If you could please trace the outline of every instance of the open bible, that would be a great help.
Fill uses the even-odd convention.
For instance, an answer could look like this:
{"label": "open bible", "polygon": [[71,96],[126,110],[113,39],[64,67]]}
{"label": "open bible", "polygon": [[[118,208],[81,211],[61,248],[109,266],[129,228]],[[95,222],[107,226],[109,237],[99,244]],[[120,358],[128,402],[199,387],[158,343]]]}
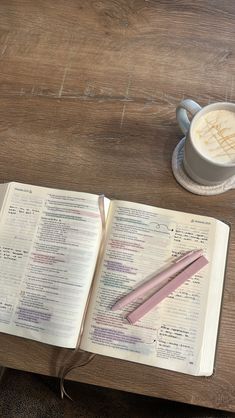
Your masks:
{"label": "open bible", "polygon": [[[134,203],[103,198],[103,207],[106,220],[106,231],[103,235],[100,197],[96,195],[40,187],[17,183],[0,184],[0,332],[19,336],[62,347],[74,348],[78,345],[85,351],[194,375],[211,375],[213,371],[229,235],[229,225],[213,218]],[[153,273],[185,252],[202,248],[210,263],[188,280],[133,326],[126,321],[126,315],[140,303],[141,299],[118,311],[110,310],[114,303]]]}

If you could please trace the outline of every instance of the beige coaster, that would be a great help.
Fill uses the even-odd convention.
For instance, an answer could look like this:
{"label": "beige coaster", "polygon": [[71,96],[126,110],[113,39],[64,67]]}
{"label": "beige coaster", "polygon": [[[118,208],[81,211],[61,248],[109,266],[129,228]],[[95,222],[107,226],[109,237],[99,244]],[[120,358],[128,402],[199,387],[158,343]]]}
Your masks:
{"label": "beige coaster", "polygon": [[201,185],[197,183],[188,176],[184,169],[183,164],[184,146],[185,138],[183,138],[177,145],[173,153],[172,158],[172,170],[175,177],[179,184],[189,191],[195,194],[202,195],[214,195],[223,193],[231,189],[235,189],[235,175],[231,177],[227,180],[219,185],[211,186],[207,186]]}

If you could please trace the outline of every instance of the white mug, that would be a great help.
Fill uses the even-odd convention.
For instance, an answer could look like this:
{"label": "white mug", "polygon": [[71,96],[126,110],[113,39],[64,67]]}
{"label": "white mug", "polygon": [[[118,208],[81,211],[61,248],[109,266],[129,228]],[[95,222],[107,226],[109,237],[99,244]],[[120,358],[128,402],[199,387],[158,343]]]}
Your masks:
{"label": "white mug", "polygon": [[[182,131],[186,138],[185,137],[184,157],[183,162],[185,170],[192,179],[198,183],[204,185],[216,185],[222,183],[235,174],[235,160],[224,163],[225,162],[216,161],[202,154],[202,153],[195,143],[195,127],[201,117],[212,111],[227,110],[235,113],[235,104],[225,102],[221,102],[208,105],[202,108],[197,103],[190,99],[186,99],[179,104],[176,110],[176,114],[177,120]],[[187,114],[188,112],[192,117],[191,123]],[[235,137],[234,139],[234,148],[235,146]]]}

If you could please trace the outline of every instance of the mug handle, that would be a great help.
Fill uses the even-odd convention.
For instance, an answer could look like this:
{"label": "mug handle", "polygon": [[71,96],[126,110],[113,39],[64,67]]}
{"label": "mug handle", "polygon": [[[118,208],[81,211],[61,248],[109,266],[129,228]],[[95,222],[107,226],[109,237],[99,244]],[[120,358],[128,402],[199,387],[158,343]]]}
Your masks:
{"label": "mug handle", "polygon": [[186,135],[189,129],[190,125],[190,121],[187,115],[187,111],[188,112],[193,116],[199,111],[201,110],[201,106],[192,100],[190,99],[186,99],[182,101],[181,101],[179,105],[177,106],[176,111],[176,117],[179,125],[184,135]]}

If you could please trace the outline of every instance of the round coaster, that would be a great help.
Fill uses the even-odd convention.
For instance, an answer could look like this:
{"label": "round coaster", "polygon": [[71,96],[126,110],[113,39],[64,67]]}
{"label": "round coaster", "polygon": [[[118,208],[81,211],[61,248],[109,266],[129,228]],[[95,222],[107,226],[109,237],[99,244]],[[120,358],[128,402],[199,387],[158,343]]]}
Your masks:
{"label": "round coaster", "polygon": [[183,162],[185,136],[177,145],[173,153],[172,158],[172,170],[175,177],[179,184],[189,191],[195,194],[202,195],[214,195],[223,193],[231,189],[235,189],[235,175],[230,178],[224,182],[218,185],[211,186],[207,186],[201,185],[197,183],[188,176],[184,169]]}

